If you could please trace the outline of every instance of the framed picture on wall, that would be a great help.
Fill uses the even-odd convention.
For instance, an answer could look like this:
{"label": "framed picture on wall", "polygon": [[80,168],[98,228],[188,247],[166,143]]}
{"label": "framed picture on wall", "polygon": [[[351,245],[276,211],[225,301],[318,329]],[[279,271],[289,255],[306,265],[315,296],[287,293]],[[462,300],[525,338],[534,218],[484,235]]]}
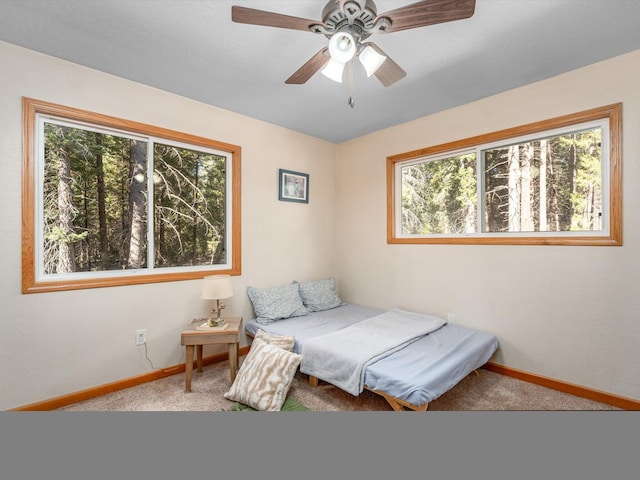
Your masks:
{"label": "framed picture on wall", "polygon": [[283,169],[279,169],[279,200],[283,201],[287,201],[305,203],[309,203],[309,174],[302,173]]}

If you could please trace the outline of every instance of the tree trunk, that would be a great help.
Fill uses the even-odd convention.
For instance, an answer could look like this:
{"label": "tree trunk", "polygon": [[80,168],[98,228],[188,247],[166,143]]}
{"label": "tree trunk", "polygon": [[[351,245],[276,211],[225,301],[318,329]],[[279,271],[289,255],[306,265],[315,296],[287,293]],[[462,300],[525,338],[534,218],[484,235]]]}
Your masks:
{"label": "tree trunk", "polygon": [[539,231],[543,232],[547,231],[547,187],[546,183],[547,173],[547,167],[548,145],[546,140],[540,140],[540,154],[539,189]]}
{"label": "tree trunk", "polygon": [[145,194],[146,190],[146,143],[132,140],[130,150],[131,173],[129,197],[129,242],[127,266],[128,269],[141,268],[142,262],[143,247],[146,230],[145,226],[146,210]]}
{"label": "tree trunk", "polygon": [[59,154],[58,177],[58,214],[59,226],[63,235],[59,240],[59,245],[56,270],[57,273],[68,273],[76,271],[74,245],[69,238],[73,232],[73,202],[71,184],[71,170],[67,151],[63,147]]}
{"label": "tree trunk", "polygon": [[223,263],[227,261],[226,256],[227,255],[226,248],[226,230],[223,226],[220,231],[220,240],[216,246],[213,256],[211,260],[211,264],[215,265]]}
{"label": "tree trunk", "polygon": [[532,143],[527,143],[523,145],[523,151],[521,167],[520,184],[520,204],[521,208],[520,223],[520,231],[527,232],[535,231],[534,227],[531,197],[531,163],[533,159],[534,149]]}
{"label": "tree trunk", "polygon": [[508,207],[508,231],[512,232],[516,232],[520,231],[520,179],[519,181],[520,172],[519,145],[509,146],[508,159],[508,190],[509,194]]}
{"label": "tree trunk", "polygon": [[[90,193],[89,183],[86,178],[83,181],[82,191],[83,189],[83,215],[84,221],[83,223],[84,231],[89,232],[90,230],[90,207],[89,203]],[[79,268],[82,270],[91,271],[92,267],[92,256],[90,252],[90,246],[89,242],[83,242],[79,247],[81,251],[77,252],[77,257],[79,261]],[[76,268],[78,268],[77,264]]]}
{"label": "tree trunk", "polygon": [[104,178],[104,174],[102,148],[102,134],[95,134],[96,147],[99,147],[96,157],[97,190],[98,198],[99,236],[102,270],[109,270],[111,265],[109,251],[109,245],[107,233],[106,200]]}
{"label": "tree trunk", "polygon": [[557,168],[554,164],[553,147],[553,143],[548,145],[547,170],[547,177],[551,179],[551,184],[552,188],[549,200],[547,203],[551,210],[551,214],[549,217],[552,223],[549,231],[560,231],[560,214],[559,189],[557,188],[558,180]]}
{"label": "tree trunk", "polygon": [[[576,147],[574,142],[570,147],[569,162],[569,169],[568,173],[569,187],[569,200],[575,192],[575,179],[577,162]],[[570,230],[574,211],[573,202],[569,201],[566,203],[568,204],[565,222],[566,230]],[[575,141],[575,135],[574,138]]]}
{"label": "tree trunk", "polygon": [[[197,247],[198,243],[198,226],[200,217],[197,213],[193,215],[192,236],[193,236],[191,256],[192,265],[198,265],[198,251]],[[200,170],[199,172],[200,163],[196,160],[195,169],[195,174],[193,182],[193,196],[192,207],[194,212],[198,212],[198,204],[197,206],[199,195],[199,178]]]}
{"label": "tree trunk", "polygon": [[595,199],[595,192],[592,183],[589,183],[587,188],[586,197],[586,203],[585,210],[583,216],[583,230],[593,230],[594,224],[594,219],[593,215]]}

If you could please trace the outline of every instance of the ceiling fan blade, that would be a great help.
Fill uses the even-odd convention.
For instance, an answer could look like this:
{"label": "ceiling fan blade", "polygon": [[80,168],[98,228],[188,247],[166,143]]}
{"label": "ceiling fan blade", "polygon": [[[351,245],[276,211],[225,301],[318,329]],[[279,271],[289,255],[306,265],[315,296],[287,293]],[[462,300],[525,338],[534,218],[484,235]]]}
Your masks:
{"label": "ceiling fan blade", "polygon": [[232,6],[232,21],[239,23],[274,27],[297,30],[308,31],[312,25],[324,25],[321,21],[313,20],[285,15],[267,11],[260,10],[239,6]]}
{"label": "ceiling fan blade", "polygon": [[374,72],[374,74],[382,84],[386,87],[390,86],[406,76],[406,72],[373,42],[368,42],[367,44],[373,47],[378,53],[387,57],[380,67]]}
{"label": "ceiling fan blade", "polygon": [[381,17],[386,17],[390,19],[392,23],[390,28],[385,31],[388,33],[452,21],[468,18],[473,15],[475,8],[475,0],[424,0],[377,15],[379,19]]}
{"label": "ceiling fan blade", "polygon": [[327,64],[330,58],[326,53],[329,48],[324,47],[312,57],[301,67],[284,82],[287,84],[305,84],[310,78]]}

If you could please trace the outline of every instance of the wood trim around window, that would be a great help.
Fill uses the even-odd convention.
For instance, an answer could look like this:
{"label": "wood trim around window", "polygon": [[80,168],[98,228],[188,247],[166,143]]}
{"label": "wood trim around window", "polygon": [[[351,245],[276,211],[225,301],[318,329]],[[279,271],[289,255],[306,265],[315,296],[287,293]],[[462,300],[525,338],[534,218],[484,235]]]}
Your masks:
{"label": "wood trim around window", "polygon": [[[387,183],[387,244],[432,244],[523,245],[622,246],[622,102],[580,112],[477,136],[436,146],[428,147],[387,157],[386,167]],[[574,125],[608,118],[610,133],[609,178],[609,236],[490,236],[479,233],[474,236],[454,237],[429,237],[409,238],[396,236],[395,199],[395,165],[400,162],[448,152],[454,152],[479,145]]]}
{"label": "wood trim around window", "polygon": [[[23,97],[23,146],[22,195],[22,293],[33,293],[164,282],[195,279],[217,274],[241,275],[241,147],[205,138],[141,123],[25,97]],[[36,280],[35,258],[35,189],[34,191],[36,158],[35,145],[36,114],[46,114],[54,116],[157,137],[186,143],[227,152],[232,155],[232,217],[231,221],[232,235],[231,241],[232,249],[231,268],[220,270],[201,270],[189,272],[160,273],[89,279],[50,281],[45,282]]]}

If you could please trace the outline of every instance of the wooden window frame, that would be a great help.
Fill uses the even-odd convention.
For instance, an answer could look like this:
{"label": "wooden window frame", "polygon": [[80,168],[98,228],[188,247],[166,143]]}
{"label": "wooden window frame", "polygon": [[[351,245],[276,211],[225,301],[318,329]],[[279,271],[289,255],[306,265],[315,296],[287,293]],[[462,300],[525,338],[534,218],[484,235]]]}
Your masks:
{"label": "wooden window frame", "polygon": [[[150,125],[30,98],[23,96],[23,158],[22,181],[22,294],[34,293],[165,282],[196,279],[215,274],[241,275],[241,147],[203,137],[188,134]],[[36,138],[36,123],[38,113],[65,119],[79,121],[96,125],[165,139],[222,151],[231,155],[231,204],[232,216],[230,220],[231,236],[230,240],[231,250],[230,267],[221,269],[196,269],[188,271],[126,275],[49,281],[41,281],[36,278],[36,214],[35,169],[37,165]]]}
{"label": "wooden window frame", "polygon": [[[387,157],[386,165],[387,183],[387,244],[462,244],[485,245],[558,245],[581,246],[622,246],[622,102],[499,131],[439,145],[420,149]],[[440,237],[401,237],[396,235],[396,203],[397,199],[396,184],[396,164],[418,158],[457,152],[486,144],[571,126],[608,118],[609,126],[609,160],[608,164],[609,192],[609,226],[607,235],[560,235],[556,231],[554,236],[537,235],[529,236],[521,234],[517,235],[506,233],[498,235],[479,232],[472,235],[467,235]]]}

